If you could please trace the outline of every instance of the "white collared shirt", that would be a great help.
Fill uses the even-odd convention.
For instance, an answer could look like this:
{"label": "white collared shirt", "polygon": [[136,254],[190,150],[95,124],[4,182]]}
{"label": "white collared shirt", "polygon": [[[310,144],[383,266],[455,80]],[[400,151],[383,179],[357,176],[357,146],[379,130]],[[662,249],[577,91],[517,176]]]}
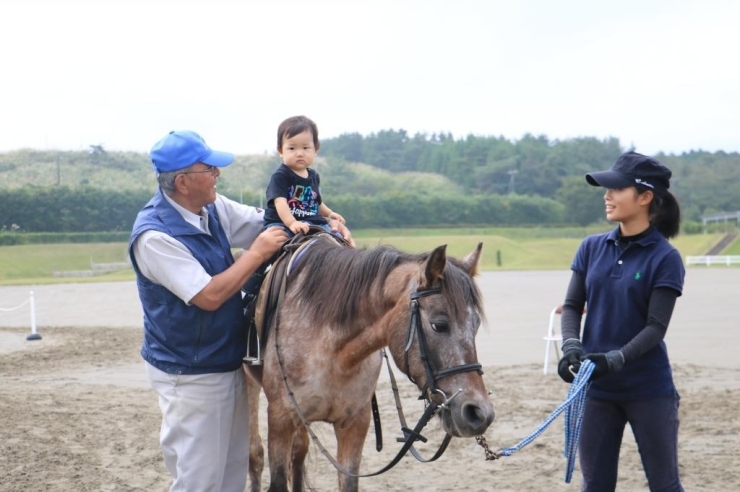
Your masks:
{"label": "white collared shirt", "polygon": [[[150,230],[140,235],[133,246],[133,253],[141,273],[152,282],[165,287],[187,303],[209,283],[212,278],[194,257],[186,246],[176,239],[162,232]],[[260,209],[236,202],[218,194],[215,203],[216,211],[229,243],[232,247],[249,248],[254,240],[262,231],[264,211]],[[164,198],[182,215],[183,219],[194,227],[209,234],[207,212],[204,207],[199,215],[186,210],[163,192]]]}

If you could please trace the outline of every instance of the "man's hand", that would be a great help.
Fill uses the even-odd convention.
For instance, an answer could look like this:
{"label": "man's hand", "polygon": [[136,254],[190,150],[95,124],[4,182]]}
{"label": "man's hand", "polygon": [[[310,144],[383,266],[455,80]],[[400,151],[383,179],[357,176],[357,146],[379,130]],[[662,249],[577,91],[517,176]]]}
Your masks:
{"label": "man's hand", "polygon": [[[199,292],[191,298],[190,303],[206,311],[214,311],[218,309],[229,299],[242,288],[251,275],[263,264],[271,258],[282,246],[288,238],[282,227],[271,227],[257,236],[248,250],[235,253],[234,258],[239,261],[227,269],[213,276],[208,284]],[[241,257],[250,258],[242,261]]]}
{"label": "man's hand", "polygon": [[623,354],[620,350],[614,350],[604,353],[595,353],[587,354],[584,358],[592,361],[595,365],[594,370],[590,378],[592,380],[599,378],[609,373],[618,372],[623,368],[625,361]]}
{"label": "man's hand", "polygon": [[353,248],[357,246],[352,238],[350,230],[345,226],[343,222],[334,219],[328,222],[332,232],[339,232],[342,236],[349,244]]}
{"label": "man's hand", "polygon": [[335,220],[341,222],[341,224],[346,224],[346,222],[342,215],[339,215],[341,214],[335,212],[331,212],[331,213],[328,218],[330,219],[328,220]]}
{"label": "man's hand", "polygon": [[583,355],[582,346],[580,340],[574,338],[570,338],[563,341],[562,347],[563,355],[558,364],[558,374],[566,383],[572,383],[575,378],[575,374],[579,372]]}
{"label": "man's hand", "polygon": [[279,227],[271,227],[259,234],[248,250],[259,255],[262,257],[262,262],[268,261],[282,246],[288,239],[286,232]]}

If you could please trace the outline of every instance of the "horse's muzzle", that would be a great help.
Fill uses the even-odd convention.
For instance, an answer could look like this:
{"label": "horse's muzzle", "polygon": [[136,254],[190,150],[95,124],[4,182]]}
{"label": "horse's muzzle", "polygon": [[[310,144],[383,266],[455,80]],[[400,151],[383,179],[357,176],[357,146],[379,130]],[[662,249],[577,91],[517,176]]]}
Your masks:
{"label": "horse's muzzle", "polygon": [[495,414],[492,403],[487,398],[482,401],[476,401],[476,398],[464,398],[461,394],[455,398],[450,400],[449,404],[445,405],[440,415],[445,431],[455,437],[471,437],[483,434],[494,420]]}

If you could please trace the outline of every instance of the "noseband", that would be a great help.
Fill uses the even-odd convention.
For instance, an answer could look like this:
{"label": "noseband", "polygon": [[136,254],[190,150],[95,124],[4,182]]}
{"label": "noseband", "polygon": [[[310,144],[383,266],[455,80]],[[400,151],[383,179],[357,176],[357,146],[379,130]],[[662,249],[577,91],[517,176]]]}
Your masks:
{"label": "noseband", "polygon": [[441,286],[427,289],[411,291],[410,296],[410,309],[411,313],[404,352],[404,360],[407,376],[412,383],[417,384],[416,380],[412,377],[409,368],[409,353],[415,336],[419,339],[419,346],[420,356],[426,375],[426,385],[422,391],[422,395],[429,401],[434,393],[440,393],[444,399],[444,405],[454,397],[457,393],[448,398],[443,391],[437,388],[436,382],[445,377],[464,372],[475,371],[483,375],[482,366],[477,362],[460,365],[436,371],[430,358],[429,350],[419,313],[418,299],[441,293]]}

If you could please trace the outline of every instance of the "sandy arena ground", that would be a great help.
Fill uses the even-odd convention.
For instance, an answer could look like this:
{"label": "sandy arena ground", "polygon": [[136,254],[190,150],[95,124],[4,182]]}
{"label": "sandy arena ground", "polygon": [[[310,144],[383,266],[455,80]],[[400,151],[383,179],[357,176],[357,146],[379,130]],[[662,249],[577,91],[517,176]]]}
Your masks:
{"label": "sandy arena ground", "polygon": [[[157,444],[160,416],[155,393],[148,387],[138,350],[141,342],[141,312],[134,283],[0,287],[0,309],[13,308],[27,301],[33,290],[40,341],[25,341],[30,329],[29,305],[10,311],[0,311],[0,491],[165,491],[170,481]],[[740,491],[740,358],[736,355],[740,344],[740,269],[689,269],[684,296],[680,298],[666,338],[681,399],[680,459],[684,488],[693,491]],[[550,310],[561,301],[570,272],[486,272],[478,280],[486,301],[488,324],[478,336],[479,355],[497,412],[486,438],[494,449],[513,445],[536,429],[543,419],[564,400],[568,387],[553,373],[554,357],[548,375],[543,375],[544,340]],[[488,463],[473,439],[454,439],[444,456],[434,464],[420,464],[410,456],[384,475],[360,480],[360,490],[384,491],[427,490],[513,491],[580,490],[578,466],[571,484],[564,484],[563,427],[561,416],[541,437],[511,457]],[[377,454],[370,434],[363,457],[363,472],[371,472],[383,467],[395,454],[398,425],[390,389],[384,374],[378,387],[386,449]],[[619,491],[648,490],[631,433],[626,431],[620,468]],[[308,462],[310,481],[318,491],[336,490],[336,475],[327,460],[314,448]],[[410,382],[399,379],[408,420],[415,421],[422,411]],[[314,426],[326,446],[332,449],[333,434],[328,426]],[[443,437],[435,421],[426,433],[432,444]],[[423,454],[432,455],[432,445],[422,449]]]}

